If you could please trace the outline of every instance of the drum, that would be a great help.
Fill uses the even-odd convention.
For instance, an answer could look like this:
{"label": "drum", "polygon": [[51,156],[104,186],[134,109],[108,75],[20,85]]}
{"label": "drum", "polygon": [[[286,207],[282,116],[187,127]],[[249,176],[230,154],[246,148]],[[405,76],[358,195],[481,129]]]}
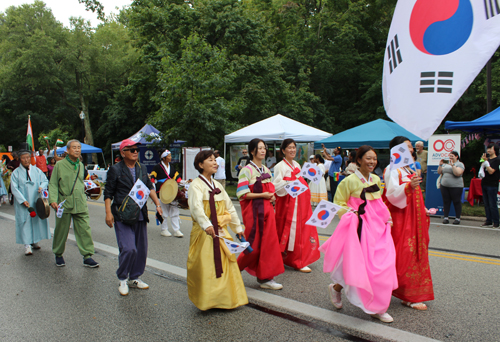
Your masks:
{"label": "drum", "polygon": [[84,181],[85,189],[85,195],[86,193],[88,199],[94,200],[98,200],[101,197],[102,193],[102,189],[100,185],[101,184],[94,180],[86,180]]}
{"label": "drum", "polygon": [[164,182],[161,186],[159,193],[160,201],[165,204],[169,204],[176,199],[176,198],[178,194],[178,186],[176,181],[172,179],[168,179],[168,180]]}
{"label": "drum", "polygon": [[35,206],[37,215],[41,218],[39,219],[45,219],[49,217],[50,215],[50,206],[48,200],[49,199],[38,198]]}

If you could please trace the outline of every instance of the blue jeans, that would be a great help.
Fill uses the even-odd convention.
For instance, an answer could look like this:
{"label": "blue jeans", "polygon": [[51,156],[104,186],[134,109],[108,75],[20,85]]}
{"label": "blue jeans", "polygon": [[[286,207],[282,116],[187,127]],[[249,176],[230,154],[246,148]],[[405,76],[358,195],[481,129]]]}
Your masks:
{"label": "blue jeans", "polygon": [[487,222],[497,225],[499,224],[499,213],[497,205],[497,197],[498,187],[483,186],[482,184],[483,199],[485,207],[486,219]]}

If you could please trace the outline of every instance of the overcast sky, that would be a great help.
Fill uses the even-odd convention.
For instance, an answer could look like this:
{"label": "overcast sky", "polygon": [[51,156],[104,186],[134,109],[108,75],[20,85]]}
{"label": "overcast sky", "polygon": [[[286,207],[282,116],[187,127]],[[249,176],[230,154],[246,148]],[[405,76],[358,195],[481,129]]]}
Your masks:
{"label": "overcast sky", "polygon": [[[80,4],[77,0],[43,0],[48,8],[52,9],[52,12],[57,20],[63,23],[64,26],[69,27],[69,18],[73,16],[76,17],[81,17],[91,21],[91,26],[95,27],[101,22],[97,19],[97,15],[90,11],[86,11],[84,4]],[[115,7],[121,8],[126,5],[130,5],[133,0],[98,0],[104,7],[104,11],[107,17],[111,12],[118,13]],[[5,12],[6,9],[11,6],[19,6],[26,3],[34,3],[34,0],[0,0],[0,12]]]}

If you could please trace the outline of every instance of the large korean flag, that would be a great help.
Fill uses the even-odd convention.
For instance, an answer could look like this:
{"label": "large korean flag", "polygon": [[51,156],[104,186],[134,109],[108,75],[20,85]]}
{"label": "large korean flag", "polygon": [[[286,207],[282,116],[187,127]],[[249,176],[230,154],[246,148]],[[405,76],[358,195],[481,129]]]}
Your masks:
{"label": "large korean flag", "polygon": [[384,57],[383,86],[384,105],[388,116],[405,129],[426,140],[431,136],[452,107],[461,96],[497,49],[500,43],[500,0],[400,0],[397,4],[390,30]]}

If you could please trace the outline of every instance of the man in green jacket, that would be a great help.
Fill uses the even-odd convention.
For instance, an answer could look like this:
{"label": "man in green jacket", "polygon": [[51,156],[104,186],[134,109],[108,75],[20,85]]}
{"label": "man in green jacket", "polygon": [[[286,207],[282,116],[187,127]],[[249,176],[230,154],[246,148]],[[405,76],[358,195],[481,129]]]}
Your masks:
{"label": "man in green jacket", "polygon": [[64,201],[61,207],[63,210],[61,217],[56,217],[56,226],[54,231],[53,244],[53,251],[55,255],[56,265],[60,267],[65,266],[65,262],[62,256],[64,252],[70,225],[72,218],[74,225],[74,232],[77,244],[81,254],[84,258],[83,265],[94,268],[100,265],[91,258],[94,253],[94,246],[91,234],[91,229],[89,225],[89,216],[85,193],[84,178],[84,166],[79,159],[81,152],[81,143],[77,140],[70,140],[67,144],[67,156],[56,163],[52,173],[49,185],[49,200],[51,207],[58,211],[58,206]]}

